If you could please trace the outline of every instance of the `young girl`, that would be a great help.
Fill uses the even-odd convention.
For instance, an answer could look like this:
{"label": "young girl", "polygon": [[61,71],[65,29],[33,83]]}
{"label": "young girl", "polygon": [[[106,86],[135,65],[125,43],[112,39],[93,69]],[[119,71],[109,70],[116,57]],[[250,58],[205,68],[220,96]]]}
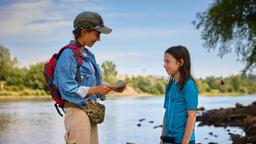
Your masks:
{"label": "young girl", "polygon": [[196,117],[196,113],[198,102],[198,92],[196,84],[191,75],[191,67],[190,56],[188,50],[183,46],[175,46],[166,50],[164,56],[164,67],[170,78],[169,82],[166,87],[165,100],[164,104],[165,112],[163,122],[163,126],[161,139],[161,143],[168,144],[170,143],[193,144],[195,143],[195,137],[194,128]]}

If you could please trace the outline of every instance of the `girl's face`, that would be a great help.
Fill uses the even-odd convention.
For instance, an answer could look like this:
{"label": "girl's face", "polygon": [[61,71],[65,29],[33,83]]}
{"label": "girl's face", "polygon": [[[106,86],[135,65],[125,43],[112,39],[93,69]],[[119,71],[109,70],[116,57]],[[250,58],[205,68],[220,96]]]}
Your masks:
{"label": "girl's face", "polygon": [[82,35],[84,39],[86,44],[88,47],[92,47],[96,41],[100,41],[100,35],[101,33],[97,31],[93,30],[94,31],[86,31],[86,30],[82,32]]}
{"label": "girl's face", "polygon": [[164,67],[166,71],[168,74],[168,75],[172,75],[173,77],[179,70],[180,65],[181,67],[181,63],[176,60],[171,54],[165,53],[164,56]]}

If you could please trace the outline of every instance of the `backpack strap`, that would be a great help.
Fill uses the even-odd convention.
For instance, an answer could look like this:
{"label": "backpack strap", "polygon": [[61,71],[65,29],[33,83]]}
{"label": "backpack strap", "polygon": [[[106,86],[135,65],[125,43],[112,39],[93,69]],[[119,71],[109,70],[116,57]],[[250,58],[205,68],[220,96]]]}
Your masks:
{"label": "backpack strap", "polygon": [[79,86],[81,82],[80,65],[81,67],[82,63],[83,59],[81,55],[81,52],[79,48],[76,44],[69,44],[67,45],[60,49],[60,50],[57,55],[57,59],[58,59],[63,51],[68,48],[69,49],[71,49],[74,55],[75,59],[77,63],[77,67],[76,78],[75,78]]}
{"label": "backpack strap", "polygon": [[58,59],[63,51],[68,48],[71,49],[75,57],[76,63],[77,61],[78,66],[81,66],[82,62],[83,58],[82,60],[81,53],[78,46],[75,44],[70,44],[68,45],[67,45],[60,49],[60,50],[57,55],[57,59]]}
{"label": "backpack strap", "polygon": [[77,62],[78,66],[81,66],[82,62],[83,58],[82,60],[81,52],[79,48],[76,44],[70,44],[68,45],[67,45],[63,47],[64,49],[68,48],[72,50],[74,54],[76,62]]}

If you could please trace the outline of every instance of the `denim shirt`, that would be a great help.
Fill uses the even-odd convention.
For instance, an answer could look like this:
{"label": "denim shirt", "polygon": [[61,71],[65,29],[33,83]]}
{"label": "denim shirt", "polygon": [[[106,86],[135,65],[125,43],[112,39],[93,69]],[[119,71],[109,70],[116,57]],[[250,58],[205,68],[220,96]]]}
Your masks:
{"label": "denim shirt", "polygon": [[[71,49],[65,49],[60,56],[57,62],[56,69],[55,67],[54,75],[53,84],[55,84],[63,99],[70,102],[77,104],[81,106],[85,106],[88,100],[92,100],[96,101],[98,97],[102,100],[106,100],[106,97],[102,95],[96,94],[93,95],[88,98],[86,96],[88,92],[90,87],[96,86],[102,84],[102,77],[101,72],[99,66],[96,62],[94,55],[86,47],[85,49],[85,53],[83,54],[81,53],[83,58],[82,65],[81,63],[80,70],[81,82],[79,85],[76,80],[77,64],[73,53]],[[75,43],[75,41],[70,41],[71,45]]]}
{"label": "denim shirt", "polygon": [[[186,124],[188,116],[187,111],[190,110],[197,110],[198,102],[198,91],[195,82],[191,79],[189,79],[185,84],[184,88],[181,90],[179,90],[179,84],[175,82],[172,82],[172,84],[167,84],[166,89],[164,106],[165,110],[164,123],[164,135],[173,137],[175,138],[175,142],[181,143],[183,138],[186,127]],[[195,135],[194,128],[190,138],[190,142],[195,140]]]}

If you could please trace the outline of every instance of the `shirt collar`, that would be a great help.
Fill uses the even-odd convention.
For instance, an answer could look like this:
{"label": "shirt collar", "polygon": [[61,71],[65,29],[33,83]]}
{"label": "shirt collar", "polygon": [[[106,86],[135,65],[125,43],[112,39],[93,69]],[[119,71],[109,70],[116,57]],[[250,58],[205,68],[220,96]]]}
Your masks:
{"label": "shirt collar", "polygon": [[72,44],[81,45],[77,43],[76,42],[75,40],[71,40],[70,43],[71,44]]}
{"label": "shirt collar", "polygon": [[[86,56],[88,57],[90,55],[94,55],[92,53],[88,48],[84,47],[85,53],[86,51]],[[76,41],[75,40],[71,40],[70,43],[71,44],[76,44]]]}

